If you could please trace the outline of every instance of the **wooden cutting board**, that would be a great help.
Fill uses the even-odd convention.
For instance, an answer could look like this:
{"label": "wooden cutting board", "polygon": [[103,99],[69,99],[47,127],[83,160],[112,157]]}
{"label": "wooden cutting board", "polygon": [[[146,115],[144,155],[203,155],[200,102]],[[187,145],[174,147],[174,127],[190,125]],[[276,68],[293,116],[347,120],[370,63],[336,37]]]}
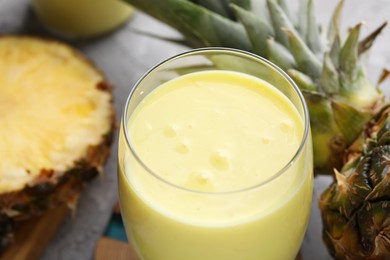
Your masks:
{"label": "wooden cutting board", "polygon": [[102,237],[97,242],[94,254],[94,260],[136,260],[138,259],[136,255],[134,250],[128,244],[128,243],[112,239],[106,237]]}
{"label": "wooden cutting board", "polygon": [[65,206],[64,206],[49,210],[44,214],[19,223],[15,231],[14,242],[0,257],[0,259],[9,260],[13,259],[18,260],[33,260],[38,258],[42,254],[48,243],[64,219],[69,213],[69,209]]}

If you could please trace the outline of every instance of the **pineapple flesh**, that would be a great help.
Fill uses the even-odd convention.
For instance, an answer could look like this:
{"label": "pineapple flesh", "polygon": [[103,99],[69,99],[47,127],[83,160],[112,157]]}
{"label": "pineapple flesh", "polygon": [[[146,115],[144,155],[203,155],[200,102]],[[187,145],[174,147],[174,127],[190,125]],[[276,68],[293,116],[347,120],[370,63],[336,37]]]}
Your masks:
{"label": "pineapple flesh", "polygon": [[0,159],[0,234],[1,238],[0,246],[6,246],[10,241],[10,225],[14,222],[42,212],[49,207],[65,203],[72,207],[75,203],[84,183],[99,173],[108,154],[113,132],[114,122],[111,87],[101,73],[77,51],[62,43],[30,37],[18,36],[1,36],[0,41]]}

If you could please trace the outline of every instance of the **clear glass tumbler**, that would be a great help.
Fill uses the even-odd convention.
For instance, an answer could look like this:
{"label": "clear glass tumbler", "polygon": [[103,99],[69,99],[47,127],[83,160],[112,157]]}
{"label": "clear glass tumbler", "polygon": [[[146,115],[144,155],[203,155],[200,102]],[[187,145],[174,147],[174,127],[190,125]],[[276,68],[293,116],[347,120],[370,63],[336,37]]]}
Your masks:
{"label": "clear glass tumbler", "polygon": [[[136,84],[132,90],[125,105],[120,130],[118,160],[118,183],[122,216],[130,244],[134,247],[140,259],[176,260],[207,259],[213,260],[244,259],[294,259],[299,250],[307,225],[312,197],[313,169],[312,148],[308,112],[303,96],[293,81],[280,69],[267,60],[247,52],[224,48],[206,48],[193,50],[176,56],[162,62],[147,72]],[[139,136],[134,136],[131,131],[137,121],[132,119],[137,108],[145,102],[145,97],[160,86],[169,81],[201,71],[232,73],[240,73],[258,79],[276,88],[296,112],[302,125],[302,133],[297,142],[297,147],[282,166],[268,173],[267,178],[257,182],[251,182],[237,188],[216,191],[193,189],[169,178],[167,174],[150,164],[149,156],[140,155],[135,145],[136,139],[148,138],[147,130]],[[226,133],[212,128],[219,123],[214,121],[207,133],[212,141],[209,145],[204,143],[200,149],[206,153],[213,149],[213,136],[216,141]],[[163,147],[157,143],[145,153],[153,155],[154,149],[162,149],[160,161],[171,163],[177,159],[169,159],[169,145]],[[282,154],[286,150],[286,146],[280,146],[276,153],[270,151],[271,157],[262,166],[271,167],[281,161],[278,151]],[[253,153],[241,150],[231,156],[240,158],[239,162],[258,158],[256,145]],[[162,129],[161,136],[157,134],[155,138],[175,138],[176,131],[181,131],[180,126]],[[209,161],[224,166],[225,156],[218,154]],[[236,174],[240,174],[240,169],[250,172],[249,166],[244,163],[236,167]],[[203,110],[196,117],[200,120],[207,120]],[[182,130],[189,135],[190,131],[198,131],[188,123],[189,130]],[[184,104],[197,97],[193,96],[185,96]],[[182,122],[191,122],[191,116],[185,116]],[[186,144],[177,151],[186,153]],[[191,162],[191,151],[186,154]],[[145,129],[153,128],[147,122]],[[259,140],[258,149],[264,149]],[[253,125],[249,122],[246,129],[250,129]],[[164,117],[156,115],[157,121]],[[181,163],[177,169],[184,167]],[[231,126],[236,127],[233,120]]]}

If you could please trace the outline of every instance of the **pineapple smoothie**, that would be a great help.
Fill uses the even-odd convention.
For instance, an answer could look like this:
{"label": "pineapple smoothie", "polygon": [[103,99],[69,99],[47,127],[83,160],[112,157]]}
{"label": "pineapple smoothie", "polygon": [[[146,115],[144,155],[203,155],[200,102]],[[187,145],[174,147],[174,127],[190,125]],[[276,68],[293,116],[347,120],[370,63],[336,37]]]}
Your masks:
{"label": "pineapple smoothie", "polygon": [[[304,133],[304,123],[299,113],[286,96],[270,84],[255,77],[237,72],[215,70],[191,73],[164,83],[146,96],[129,117],[125,130],[133,151],[123,148],[124,143],[119,144],[123,163],[119,163],[119,188],[122,212],[128,237],[141,259],[174,260],[208,259],[213,260],[246,259],[292,259],[296,256],[306,228],[311,200],[312,182],[312,154],[310,144],[303,146],[301,153],[292,161],[301,144]],[[120,138],[125,139],[123,130]]]}
{"label": "pineapple smoothie", "polygon": [[98,36],[111,31],[126,22],[133,12],[133,8],[129,5],[119,0],[33,0],[32,5],[40,21],[51,31],[68,38],[85,38]]}

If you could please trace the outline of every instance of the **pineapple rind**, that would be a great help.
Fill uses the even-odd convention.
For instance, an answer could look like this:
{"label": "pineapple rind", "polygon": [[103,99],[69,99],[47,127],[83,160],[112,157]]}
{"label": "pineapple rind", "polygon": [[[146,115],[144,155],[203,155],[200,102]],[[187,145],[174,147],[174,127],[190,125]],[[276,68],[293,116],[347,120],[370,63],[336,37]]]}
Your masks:
{"label": "pineapple rind", "polygon": [[389,199],[390,175],[389,163],[390,143],[390,121],[389,117],[390,111],[390,105],[387,105],[365,125],[365,130],[356,142],[360,151],[349,150],[346,154],[346,161],[341,171],[336,173],[336,181],[329,186],[321,195],[319,201],[319,206],[321,210],[323,227],[323,239],[331,255],[338,259],[389,259],[390,253],[390,203]]}

